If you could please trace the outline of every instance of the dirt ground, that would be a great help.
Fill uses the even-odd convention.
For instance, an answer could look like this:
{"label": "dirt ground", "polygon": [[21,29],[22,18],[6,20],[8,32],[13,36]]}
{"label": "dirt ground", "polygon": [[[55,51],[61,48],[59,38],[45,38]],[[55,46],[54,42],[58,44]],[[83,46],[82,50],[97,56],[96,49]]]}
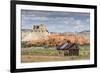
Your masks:
{"label": "dirt ground", "polygon": [[82,60],[89,59],[89,56],[49,56],[35,55],[22,55],[21,57],[21,61],[22,63],[33,62],[43,62],[56,61],[62,61],[75,60]]}

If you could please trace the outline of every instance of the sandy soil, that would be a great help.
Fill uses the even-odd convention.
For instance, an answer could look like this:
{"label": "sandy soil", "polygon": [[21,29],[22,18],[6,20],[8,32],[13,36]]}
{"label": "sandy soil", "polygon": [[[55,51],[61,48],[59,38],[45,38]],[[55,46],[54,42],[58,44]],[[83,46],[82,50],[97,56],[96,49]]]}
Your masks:
{"label": "sandy soil", "polygon": [[35,55],[22,55],[21,60],[23,63],[30,62],[42,62],[55,61],[62,61],[75,60],[82,60],[89,59],[89,56],[49,56]]}

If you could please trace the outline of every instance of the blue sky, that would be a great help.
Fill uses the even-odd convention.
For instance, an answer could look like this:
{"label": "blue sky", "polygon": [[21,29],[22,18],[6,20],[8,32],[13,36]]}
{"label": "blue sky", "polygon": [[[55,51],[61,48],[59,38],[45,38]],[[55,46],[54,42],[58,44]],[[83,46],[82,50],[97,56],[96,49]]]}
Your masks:
{"label": "blue sky", "polygon": [[86,30],[90,30],[90,14],[88,13],[84,13],[80,12],[82,13],[76,12],[62,12],[58,11],[60,12],[56,11],[44,11],[30,10],[21,10],[21,21],[22,29],[31,29],[32,27],[32,25],[38,25],[42,24],[46,25],[47,28],[49,32],[61,32],[59,33],[68,32],[78,32]]}

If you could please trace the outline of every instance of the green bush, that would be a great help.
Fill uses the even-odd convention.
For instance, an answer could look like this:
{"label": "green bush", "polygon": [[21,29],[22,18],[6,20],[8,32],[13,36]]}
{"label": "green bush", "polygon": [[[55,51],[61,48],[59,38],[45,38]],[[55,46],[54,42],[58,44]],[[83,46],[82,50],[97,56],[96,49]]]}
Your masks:
{"label": "green bush", "polygon": [[[22,55],[47,55],[48,57],[48,55],[52,56],[56,56],[59,55],[59,51],[57,50],[45,49],[31,49],[33,50],[28,51],[30,50],[24,50],[22,51]],[[61,52],[61,54],[62,54],[62,53]]]}
{"label": "green bush", "polygon": [[[31,47],[31,49],[27,48],[24,48],[24,51],[22,48],[22,55],[42,55],[53,56],[64,55],[64,51],[60,50],[61,51],[56,50],[55,47],[50,47],[46,45],[43,46],[42,44],[42,47],[37,46],[39,47]],[[79,45],[80,49],[79,51],[80,55],[85,56],[86,55],[90,55],[90,46],[88,45],[83,45],[85,46],[80,46]],[[23,46],[26,47],[25,43]]]}

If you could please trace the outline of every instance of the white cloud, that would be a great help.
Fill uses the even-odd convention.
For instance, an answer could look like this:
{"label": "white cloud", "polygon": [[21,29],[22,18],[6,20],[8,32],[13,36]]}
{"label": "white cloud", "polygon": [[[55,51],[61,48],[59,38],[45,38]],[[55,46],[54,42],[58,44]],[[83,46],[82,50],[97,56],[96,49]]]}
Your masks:
{"label": "white cloud", "polygon": [[68,25],[72,25],[74,23],[75,19],[72,17],[68,17],[63,19],[65,20],[64,23]]}
{"label": "white cloud", "polygon": [[84,29],[86,27],[83,25],[83,21],[81,20],[76,20],[74,26],[75,29]]}
{"label": "white cloud", "polygon": [[86,22],[90,22],[90,18],[89,20],[87,17]]}
{"label": "white cloud", "polygon": [[39,17],[35,16],[24,16],[22,17],[24,21],[31,20],[48,20],[48,17],[43,16]]}
{"label": "white cloud", "polygon": [[68,18],[65,22],[64,20],[64,23],[70,26],[75,29],[83,29],[84,28],[83,21],[81,20],[75,19],[72,17]]}
{"label": "white cloud", "polygon": [[45,17],[33,17],[33,20],[47,20],[49,18]]}

